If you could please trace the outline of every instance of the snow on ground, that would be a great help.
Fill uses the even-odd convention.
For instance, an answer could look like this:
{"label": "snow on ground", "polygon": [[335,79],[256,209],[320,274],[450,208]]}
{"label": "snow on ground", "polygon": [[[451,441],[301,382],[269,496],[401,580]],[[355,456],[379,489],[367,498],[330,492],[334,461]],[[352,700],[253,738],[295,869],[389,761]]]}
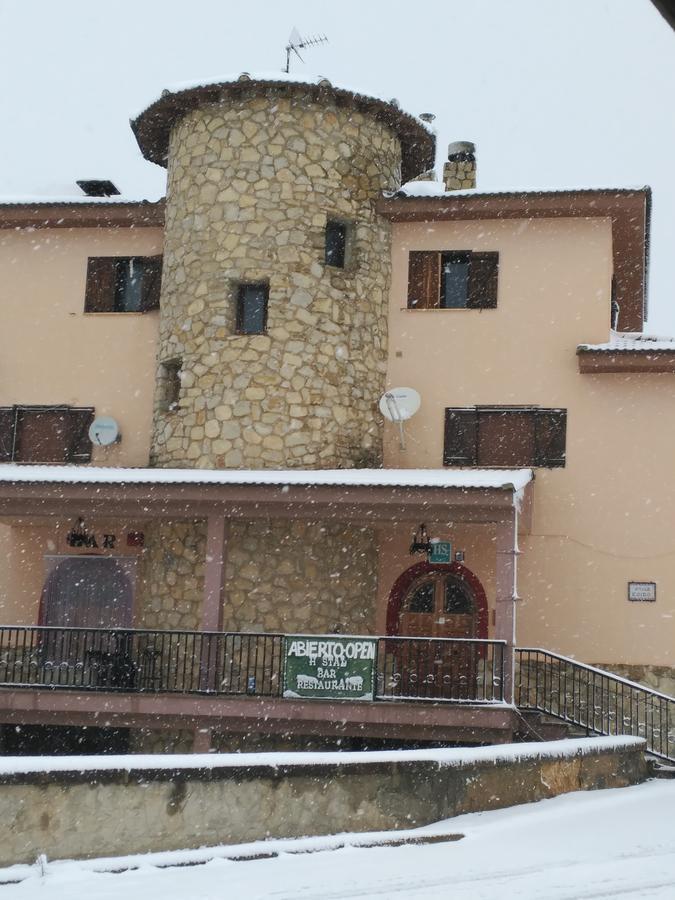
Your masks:
{"label": "snow on ground", "polygon": [[21,883],[0,888],[1,900],[109,900],[120,897],[135,900],[160,897],[164,900],[336,900],[492,900],[499,896],[521,900],[581,900],[592,898],[671,900],[675,895],[675,829],[672,824],[672,810],[675,803],[675,781],[660,780],[629,788],[563,795],[554,799],[504,810],[462,816],[422,829],[426,832],[463,832],[462,841],[444,844],[364,849],[354,848],[236,863],[216,858],[204,865],[164,869],[148,866],[119,874],[91,872],[92,864],[58,863],[48,866],[45,877],[37,873]]}

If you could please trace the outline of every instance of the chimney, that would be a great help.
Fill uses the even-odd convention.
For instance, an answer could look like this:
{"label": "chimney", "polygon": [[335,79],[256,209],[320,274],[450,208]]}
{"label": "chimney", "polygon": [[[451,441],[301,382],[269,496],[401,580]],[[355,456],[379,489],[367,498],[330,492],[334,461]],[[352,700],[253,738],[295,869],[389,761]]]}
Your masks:
{"label": "chimney", "polygon": [[443,178],[446,191],[472,189],[476,188],[476,169],[475,146],[472,142],[459,141],[448,144],[448,161],[444,163]]}

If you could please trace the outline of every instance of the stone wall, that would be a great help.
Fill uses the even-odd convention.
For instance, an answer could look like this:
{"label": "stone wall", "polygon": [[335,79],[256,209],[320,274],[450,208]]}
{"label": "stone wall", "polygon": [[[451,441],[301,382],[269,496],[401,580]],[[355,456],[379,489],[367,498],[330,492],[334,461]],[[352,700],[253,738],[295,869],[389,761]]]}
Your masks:
{"label": "stone wall", "polygon": [[[233,522],[228,537],[223,631],[240,631],[339,633],[373,634],[377,588],[377,538],[373,529],[346,524],[281,521]],[[152,524],[145,528],[146,548],[143,559],[136,611],[136,626],[141,628],[199,630],[204,580],[205,541],[205,521]]]}
{"label": "stone wall", "polygon": [[[390,274],[390,229],[374,212],[374,201],[384,190],[397,188],[400,181],[401,147],[393,130],[364,113],[299,95],[286,96],[282,88],[252,86],[250,93],[190,112],[175,126],[170,139],[158,378],[152,457],[155,464],[207,468],[320,467],[377,465],[381,458],[381,422],[376,403],[384,387],[387,353],[387,302]],[[236,335],[235,302],[239,283],[267,283],[270,289],[266,334]],[[346,223],[348,238],[346,268],[327,267],[324,260],[325,228],[328,219]],[[181,360],[181,391],[176,407],[167,410],[164,362]]]}
{"label": "stone wall", "polygon": [[644,742],[631,739],[597,739],[470,750],[411,751],[406,754],[322,754],[318,759],[309,754],[195,757],[191,765],[182,757],[162,757],[147,764],[132,757],[79,758],[74,770],[50,772],[27,766],[22,775],[19,759],[16,772],[0,774],[0,864],[33,863],[40,853],[51,859],[96,857],[179,849],[303,835],[410,828],[424,825],[463,813],[494,809],[556,796],[564,792],[635,784],[645,779]]}
{"label": "stone wall", "polygon": [[675,698],[675,668],[666,666],[642,665],[633,665],[614,663],[593,663],[596,667],[613,673],[619,676]]}

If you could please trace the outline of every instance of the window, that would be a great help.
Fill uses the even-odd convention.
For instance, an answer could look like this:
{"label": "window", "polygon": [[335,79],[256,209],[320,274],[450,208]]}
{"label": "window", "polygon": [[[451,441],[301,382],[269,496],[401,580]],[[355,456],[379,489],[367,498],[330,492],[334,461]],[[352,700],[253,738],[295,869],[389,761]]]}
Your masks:
{"label": "window", "polygon": [[551,468],[565,466],[566,428],[566,409],[544,409],[528,407],[477,407],[473,408],[445,409],[444,466],[506,467],[537,466]]}
{"label": "window", "polygon": [[64,406],[15,406],[0,408],[0,462],[47,463],[85,463],[91,460],[91,442],[88,435],[89,428],[94,418],[94,408],[75,408]]}
{"label": "window", "polygon": [[269,288],[267,284],[262,283],[258,284],[243,284],[239,285],[237,297],[236,330],[238,334],[261,334],[266,332]]}
{"label": "window", "polygon": [[160,369],[160,382],[159,389],[161,410],[165,412],[172,412],[178,408],[181,388],[181,379],[182,359],[173,359],[162,362]]}
{"label": "window", "polygon": [[161,279],[162,256],[154,257],[92,257],[88,259],[85,301],[85,313],[109,312],[145,312],[159,308],[159,299]]}
{"label": "window", "polygon": [[445,251],[411,251],[409,255],[408,308],[415,309],[480,309],[497,308],[499,252]]}
{"label": "window", "polygon": [[325,240],[325,265],[340,268],[344,268],[346,264],[346,259],[348,228],[347,224],[342,222],[329,220],[326,225]]}

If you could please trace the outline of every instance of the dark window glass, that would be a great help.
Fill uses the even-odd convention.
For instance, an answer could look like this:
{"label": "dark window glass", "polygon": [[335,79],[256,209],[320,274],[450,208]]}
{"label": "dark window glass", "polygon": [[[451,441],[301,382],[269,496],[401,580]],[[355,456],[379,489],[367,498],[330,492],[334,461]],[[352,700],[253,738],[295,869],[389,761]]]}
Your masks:
{"label": "dark window glass", "polygon": [[182,365],[182,361],[178,359],[163,362],[161,369],[161,387],[162,407],[164,411],[173,411],[178,407],[180,394],[181,384],[180,376]]}
{"label": "dark window glass", "polygon": [[469,254],[459,253],[455,254],[444,254],[442,258],[441,292],[440,307],[450,309],[466,308],[468,303],[470,262]]}
{"label": "dark window glass", "polygon": [[265,332],[267,323],[268,285],[264,284],[243,284],[239,287],[237,303],[237,332],[241,334],[259,334]]}
{"label": "dark window glass", "polygon": [[347,225],[339,222],[329,221],[326,227],[325,254],[325,264],[332,267],[344,268],[346,256],[347,230]]}
{"label": "dark window glass", "polygon": [[410,596],[408,604],[408,610],[412,613],[434,613],[434,581],[422,583]]}
{"label": "dark window glass", "polygon": [[466,589],[461,583],[454,579],[448,579],[445,584],[444,599],[444,612],[450,614],[471,614],[473,611],[472,601]]}

